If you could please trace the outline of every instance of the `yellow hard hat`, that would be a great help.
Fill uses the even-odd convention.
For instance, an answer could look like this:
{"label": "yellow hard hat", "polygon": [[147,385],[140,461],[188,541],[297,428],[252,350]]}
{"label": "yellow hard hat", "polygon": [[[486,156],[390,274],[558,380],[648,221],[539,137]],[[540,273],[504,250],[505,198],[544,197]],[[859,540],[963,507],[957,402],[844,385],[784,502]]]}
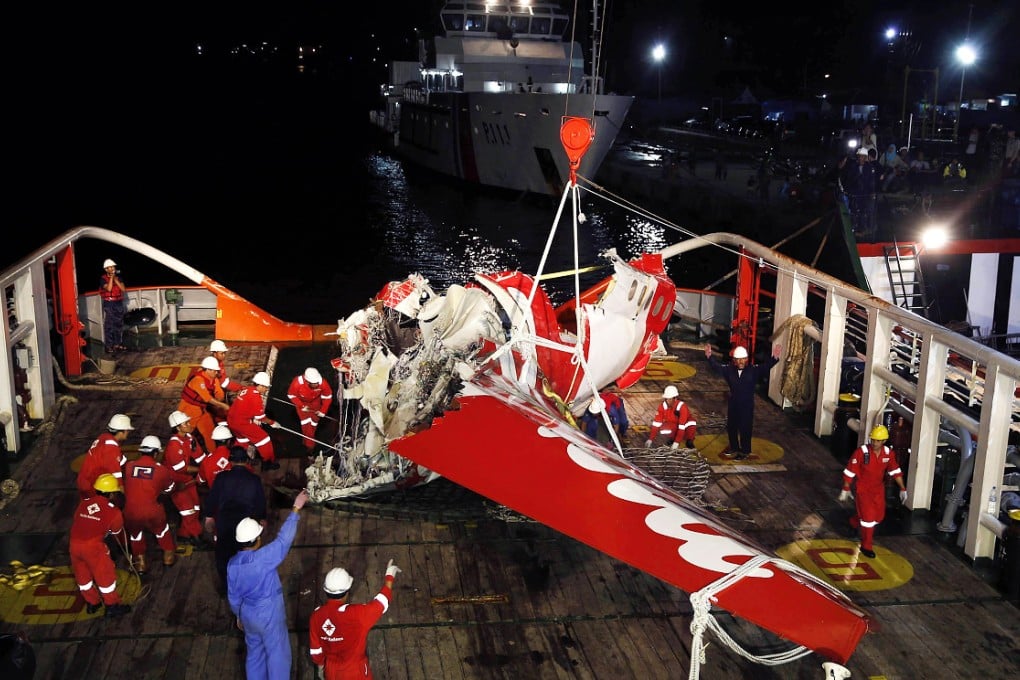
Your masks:
{"label": "yellow hard hat", "polygon": [[870,434],[870,439],[875,440],[883,441],[888,440],[889,434],[887,428],[883,425],[876,425],[872,430]]}
{"label": "yellow hard hat", "polygon": [[94,483],[94,488],[98,491],[108,493],[122,491],[119,479],[112,474],[108,473],[105,473],[98,476]]}

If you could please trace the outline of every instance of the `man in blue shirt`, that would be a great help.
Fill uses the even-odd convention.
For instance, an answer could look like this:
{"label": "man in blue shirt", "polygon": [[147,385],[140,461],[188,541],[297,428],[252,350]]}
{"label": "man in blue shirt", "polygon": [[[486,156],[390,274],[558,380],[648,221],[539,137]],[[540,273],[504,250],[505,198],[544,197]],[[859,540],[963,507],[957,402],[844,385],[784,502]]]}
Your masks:
{"label": "man in blue shirt", "polygon": [[263,525],[251,517],[244,518],[237,526],[235,536],[240,551],[229,560],[227,568],[227,589],[229,606],[237,618],[237,626],[244,634],[247,649],[246,674],[247,679],[288,680],[291,676],[291,652],[282,584],[277,569],[285,558],[296,534],[300,510],[308,500],[308,491],[302,490],[295,498],[292,509],[275,540],[263,546],[261,537]]}

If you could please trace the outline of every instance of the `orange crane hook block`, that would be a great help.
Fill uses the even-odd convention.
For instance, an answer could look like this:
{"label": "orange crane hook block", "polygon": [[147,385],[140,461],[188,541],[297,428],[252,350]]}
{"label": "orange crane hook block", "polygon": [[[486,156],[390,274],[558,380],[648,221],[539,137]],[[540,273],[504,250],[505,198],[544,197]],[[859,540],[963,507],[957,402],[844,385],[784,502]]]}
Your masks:
{"label": "orange crane hook block", "polygon": [[576,185],[576,172],[579,167],[581,159],[587,151],[594,138],[594,130],[590,119],[579,117],[572,117],[564,116],[561,126],[560,139],[569,160],[570,172],[570,185]]}

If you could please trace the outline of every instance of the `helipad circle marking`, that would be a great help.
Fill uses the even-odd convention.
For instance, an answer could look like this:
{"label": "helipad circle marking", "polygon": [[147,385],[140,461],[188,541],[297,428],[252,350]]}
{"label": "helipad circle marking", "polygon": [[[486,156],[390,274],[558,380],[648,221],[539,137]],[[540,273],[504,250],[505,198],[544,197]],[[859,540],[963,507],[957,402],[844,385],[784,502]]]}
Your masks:
{"label": "helipad circle marking", "polygon": [[878,545],[874,546],[876,558],[868,558],[861,554],[857,542],[846,539],[807,539],[784,545],[776,550],[777,555],[803,568],[841,590],[858,592],[887,590],[903,586],[913,578],[914,571],[910,562],[898,554]]}
{"label": "helipad circle marking", "polygon": [[693,376],[698,372],[692,365],[671,360],[664,360],[654,359],[649,362],[640,380],[670,381],[669,382],[684,380]]}
{"label": "helipad circle marking", "polygon": [[[105,607],[93,614],[86,614],[86,606],[69,565],[63,565],[55,568],[47,580],[21,590],[6,588],[0,589],[0,618],[9,623],[35,625],[51,625],[67,622],[69,616],[76,620],[102,618],[105,612]],[[129,604],[134,602],[140,594],[142,586],[140,580],[128,571],[117,568],[117,590],[123,602]]]}
{"label": "helipad circle marking", "polygon": [[695,439],[695,444],[702,456],[712,464],[736,464],[743,465],[776,463],[784,457],[784,448],[770,440],[756,437],[752,437],[751,444],[751,454],[748,459],[738,460],[731,458],[724,458],[720,454],[729,448],[729,439],[726,433],[698,435]]}

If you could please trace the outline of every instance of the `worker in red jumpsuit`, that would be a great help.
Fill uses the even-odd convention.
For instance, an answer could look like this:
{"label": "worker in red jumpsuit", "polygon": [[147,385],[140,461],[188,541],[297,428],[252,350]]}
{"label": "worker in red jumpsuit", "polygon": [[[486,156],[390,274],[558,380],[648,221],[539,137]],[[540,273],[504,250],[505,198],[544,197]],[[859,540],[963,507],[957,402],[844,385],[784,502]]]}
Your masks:
{"label": "worker in red jumpsuit", "polygon": [[697,428],[697,423],[685,402],[679,398],[678,389],[672,385],[668,385],[663,392],[663,399],[658,408],[651,424],[648,438],[645,443],[645,448],[650,448],[656,443],[656,439],[660,436],[664,437],[664,444],[670,444],[671,448],[676,450],[682,440],[687,448],[695,448],[695,440]]}
{"label": "worker in red jumpsuit", "polygon": [[252,379],[253,385],[242,388],[231,405],[227,415],[227,423],[238,445],[245,447],[253,445],[262,461],[262,471],[279,469],[272,440],[268,432],[263,429],[262,424],[275,428],[281,427],[276,421],[266,416],[265,409],[265,399],[270,387],[270,378],[267,372],[257,372]]}
{"label": "worker in red jumpsuit", "polygon": [[171,502],[178,511],[181,520],[177,532],[176,540],[178,544],[188,544],[203,549],[208,547],[202,538],[202,527],[199,521],[200,501],[195,476],[206,454],[192,434],[194,426],[189,417],[181,411],[173,411],[168,418],[172,433],[165,450],[163,463],[177,474],[188,476],[189,482],[176,484],[170,496]]}
{"label": "worker in red jumpsuit", "polygon": [[222,472],[231,468],[230,455],[230,449],[234,441],[233,435],[227,426],[220,425],[215,428],[212,435],[215,446],[211,452],[203,458],[199,466],[199,470],[196,475],[196,481],[200,484],[204,484],[207,488],[211,488],[217,475]]}
{"label": "worker in red jumpsuit", "polygon": [[129,433],[133,428],[129,417],[123,414],[114,414],[108,423],[107,432],[100,435],[92,444],[83,458],[77,479],[77,487],[82,498],[87,498],[94,494],[94,483],[101,474],[109,473],[119,480],[122,478],[122,467],[127,460],[120,448],[120,444],[125,441]]}
{"label": "worker in red jumpsuit", "polygon": [[886,509],[885,494],[885,475],[892,478],[899,488],[899,500],[905,504],[907,499],[902,473],[893,449],[885,445],[889,435],[886,426],[878,425],[870,433],[870,444],[863,445],[853,452],[843,472],[843,487],[838,499],[842,503],[855,498],[850,486],[856,481],[856,496],[855,513],[850,519],[851,527],[859,528],[861,541],[860,552],[870,558],[874,558],[873,539],[875,528],[884,518]]}
{"label": "worker in red jumpsuit", "polygon": [[318,370],[313,367],[308,367],[302,374],[295,377],[288,388],[287,397],[295,407],[304,439],[304,445],[309,454],[314,449],[317,429],[320,421],[326,414],[329,409],[333,399],[332,389],[328,382],[324,381]]}
{"label": "worker in red jumpsuit", "polygon": [[170,568],[176,561],[176,545],[166,517],[166,511],[160,496],[172,492],[176,481],[187,483],[191,479],[185,474],[178,475],[160,463],[162,446],[158,438],[150,435],[145,437],[140,445],[138,458],[127,463],[124,470],[124,485],[125,503],[123,512],[125,525],[130,543],[130,548],[136,571],[140,574],[146,573],[147,532],[153,534],[163,553],[163,565]]}
{"label": "worker in red jumpsuit", "polygon": [[324,680],[338,680],[359,679],[372,680],[373,676],[366,651],[366,644],[369,631],[388,609],[395,577],[401,570],[390,559],[386,569],[384,584],[380,592],[368,604],[348,604],[348,597],[354,580],[344,568],[334,568],[327,573],[323,588],[328,597],[328,601],[313,611],[309,621],[309,651],[312,661],[323,670]]}
{"label": "worker in red jumpsuit", "polygon": [[226,413],[229,407],[225,400],[225,395],[218,379],[220,364],[214,357],[210,356],[202,360],[200,372],[189,377],[183,389],[177,409],[189,416],[202,439],[202,444],[208,452],[213,449],[212,432],[216,425],[216,413]]}
{"label": "worker in red jumpsuit", "polygon": [[120,544],[123,540],[124,521],[122,513],[110,499],[112,495],[121,491],[122,487],[119,479],[108,473],[103,473],[95,480],[92,495],[79,501],[71,526],[69,540],[69,553],[72,571],[80,591],[86,603],[86,613],[93,614],[106,604],[105,616],[118,616],[130,612],[130,605],[123,604],[116,590],[116,569],[105,539],[107,535],[112,535]]}

